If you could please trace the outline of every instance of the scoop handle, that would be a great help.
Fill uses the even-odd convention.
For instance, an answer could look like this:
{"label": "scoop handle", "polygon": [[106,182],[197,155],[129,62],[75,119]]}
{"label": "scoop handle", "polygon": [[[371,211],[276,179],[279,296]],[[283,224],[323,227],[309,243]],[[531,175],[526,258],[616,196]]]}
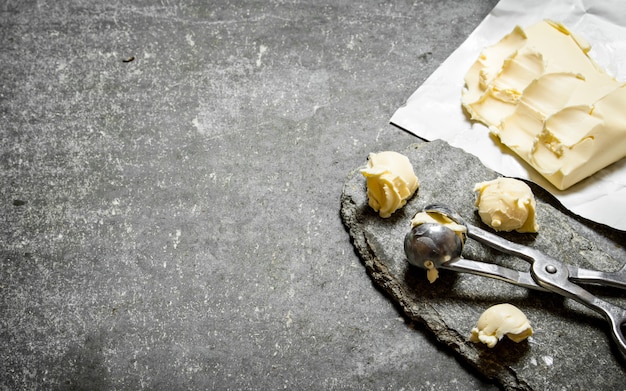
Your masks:
{"label": "scoop handle", "polygon": [[[569,279],[576,279],[624,288],[623,279],[625,267],[614,273],[605,273],[575,268],[558,261],[535,249],[516,243],[512,242],[474,226],[466,224],[468,231],[466,235],[488,246],[508,254],[514,255],[531,263],[531,272],[534,279],[539,285],[547,290],[575,300],[603,315],[610,324],[611,334],[622,354],[626,356],[626,309],[616,306],[593,295]],[[570,268],[574,271],[574,275],[570,275]]]}
{"label": "scoop handle", "polygon": [[497,235],[472,225],[467,223],[465,223],[467,230],[467,236],[477,241],[501,252],[519,257],[530,263],[532,263],[536,257],[541,257],[543,254],[539,251],[533,248],[507,240]]}
{"label": "scoop handle", "polygon": [[595,284],[605,286],[609,286],[617,288],[626,289],[626,263],[620,270],[613,272],[605,272],[593,270],[583,269],[568,265],[570,279],[577,282]]}
{"label": "scoop handle", "polygon": [[441,265],[442,268],[458,272],[468,273],[496,279],[529,289],[545,291],[549,290],[537,284],[532,276],[530,272],[519,271],[504,267],[499,265],[461,258],[457,258]]}
{"label": "scoop handle", "polygon": [[603,315],[610,325],[612,337],[618,346],[623,355],[626,356],[626,309],[614,305],[595,296],[570,280],[569,270],[567,266],[548,257],[544,257],[536,259],[532,266],[531,272],[539,284],[549,290],[575,300],[581,303]]}

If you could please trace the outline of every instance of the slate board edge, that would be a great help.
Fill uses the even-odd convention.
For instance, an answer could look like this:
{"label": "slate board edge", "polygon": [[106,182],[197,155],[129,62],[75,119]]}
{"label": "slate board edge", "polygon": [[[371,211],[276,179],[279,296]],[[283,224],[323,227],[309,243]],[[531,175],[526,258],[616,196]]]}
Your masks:
{"label": "slate board edge", "polygon": [[[433,308],[428,312],[421,311],[414,303],[410,303],[406,300],[407,295],[399,284],[389,277],[389,273],[383,272],[387,267],[375,256],[372,248],[369,244],[364,231],[354,228],[357,224],[351,224],[350,220],[359,214],[354,210],[358,207],[344,189],[349,183],[350,179],[357,175],[361,175],[358,168],[349,173],[341,195],[341,206],[340,210],[342,221],[348,232],[354,247],[365,266],[367,272],[376,284],[397,303],[408,318],[424,325],[435,338],[453,352],[457,358],[467,363],[485,377],[494,381],[506,390],[533,390],[528,384],[520,380],[513,369],[492,360],[489,365],[485,365],[484,357],[480,357],[480,351],[466,342],[466,336],[460,335],[454,330],[448,328],[442,318],[430,313],[437,313]],[[426,143],[411,144],[408,148],[422,148]],[[482,365],[477,365],[480,359]],[[421,305],[428,306],[428,304],[420,303]]]}

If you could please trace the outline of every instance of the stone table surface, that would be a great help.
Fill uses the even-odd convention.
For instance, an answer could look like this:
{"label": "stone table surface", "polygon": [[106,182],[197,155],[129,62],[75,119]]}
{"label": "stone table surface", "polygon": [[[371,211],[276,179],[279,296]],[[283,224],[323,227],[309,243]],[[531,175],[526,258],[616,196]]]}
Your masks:
{"label": "stone table surface", "polygon": [[369,278],[339,216],[340,197],[346,176],[374,150],[402,149],[417,139],[387,124],[394,111],[463,41],[496,4],[496,0],[340,1],[253,1],[9,0],[0,3],[0,340],[0,389],[154,389],[347,389],[490,390],[499,387],[472,370],[422,326],[411,322]]}

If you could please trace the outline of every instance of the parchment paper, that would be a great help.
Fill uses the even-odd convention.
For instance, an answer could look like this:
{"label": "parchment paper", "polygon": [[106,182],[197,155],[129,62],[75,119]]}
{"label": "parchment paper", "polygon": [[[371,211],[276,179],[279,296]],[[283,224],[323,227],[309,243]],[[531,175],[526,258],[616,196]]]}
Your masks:
{"label": "parchment paper", "polygon": [[494,44],[511,31],[515,25],[527,27],[543,19],[550,19],[563,23],[571,31],[584,38],[593,46],[589,56],[619,81],[626,81],[626,4],[621,0],[502,0],[458,49],[411,95],[406,104],[395,112],[391,119],[391,123],[426,140],[441,139],[478,157],[484,165],[504,175],[533,181],[554,195],[567,209],[580,216],[622,231],[626,229],[626,158],[619,161],[581,182],[564,191],[558,190],[521,159],[490,136],[487,127],[479,123],[472,124],[462,110],[461,95],[465,75],[484,47]]}

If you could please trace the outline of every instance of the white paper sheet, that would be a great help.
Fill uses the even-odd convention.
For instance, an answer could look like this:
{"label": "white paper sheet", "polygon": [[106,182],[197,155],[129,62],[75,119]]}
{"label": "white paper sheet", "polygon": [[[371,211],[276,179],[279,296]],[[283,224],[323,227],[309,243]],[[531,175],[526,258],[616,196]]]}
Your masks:
{"label": "white paper sheet", "polygon": [[626,231],[626,158],[616,163],[564,191],[558,190],[513,153],[503,148],[490,136],[487,127],[478,123],[472,124],[462,110],[461,95],[465,75],[484,47],[494,44],[511,31],[515,25],[527,27],[543,19],[550,19],[563,23],[568,29],[587,40],[592,46],[590,56],[610,74],[620,81],[626,81],[626,2],[619,0],[501,0],[498,4],[461,46],[411,95],[406,104],[397,110],[391,118],[391,123],[426,140],[441,139],[480,158],[484,165],[503,175],[531,180],[549,191],[569,210],[587,219],[621,230]]}

